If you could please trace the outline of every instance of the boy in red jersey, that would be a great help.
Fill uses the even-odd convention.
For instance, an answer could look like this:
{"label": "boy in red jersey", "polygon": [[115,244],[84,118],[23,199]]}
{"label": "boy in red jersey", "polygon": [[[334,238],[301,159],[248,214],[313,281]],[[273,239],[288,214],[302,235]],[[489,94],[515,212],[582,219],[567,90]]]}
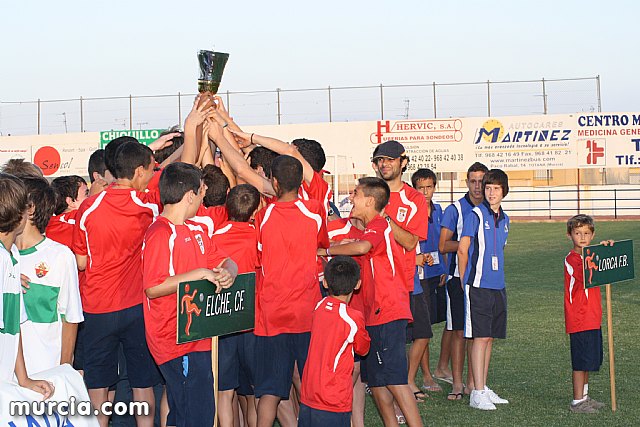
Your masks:
{"label": "boy in red jersey", "polygon": [[77,210],[83,201],[88,198],[89,192],[86,181],[81,177],[76,175],[57,177],[51,182],[51,186],[55,191],[57,195],[57,204],[54,211],[54,215],[47,225],[45,234],[49,238],[70,248],[72,244],[73,228],[76,222],[76,218]]}
{"label": "boy in red jersey", "polygon": [[[254,426],[256,421],[255,400],[253,394],[253,376],[255,364],[255,335],[251,331],[219,337],[218,359],[219,363],[218,370],[219,374],[218,383],[219,394],[218,411],[219,422],[222,427],[233,426],[235,413],[233,405],[234,393],[237,390],[246,419],[249,425]],[[220,224],[212,237],[212,242],[226,252],[238,265],[238,273],[245,273],[255,272],[258,265],[257,236],[253,220],[260,202],[260,194],[256,188],[247,184],[241,184],[231,189],[226,197],[226,209],[229,215],[229,220]]]}
{"label": "boy in red jersey", "polygon": [[[145,232],[158,214],[159,208],[158,192],[143,192],[153,174],[154,163],[151,150],[130,137],[121,137],[109,143],[108,147],[115,142],[119,143],[111,166],[114,170],[116,181],[104,191],[85,200],[78,209],[77,220],[73,235],[73,249],[80,270],[86,269],[86,285],[80,288],[85,319],[84,344],[84,377],[93,405],[98,407],[108,400],[108,388],[118,382],[118,350],[121,343],[127,362],[130,383],[133,389],[133,400],[149,402],[150,412],[148,417],[138,417],[138,424],[152,424],[154,408],[153,386],[159,383],[160,375],[148,349],[144,333],[141,251]],[[98,421],[105,427],[108,422],[108,415],[99,414]]]}
{"label": "boy in red jersey", "polygon": [[209,239],[203,227],[187,219],[194,215],[201,203],[205,190],[200,170],[194,166],[182,163],[168,165],[164,170],[159,183],[159,188],[164,211],[148,229],[145,236],[143,255],[143,286],[147,301],[144,305],[144,315],[146,335],[150,350],[166,381],[171,417],[180,426],[213,425],[215,407],[213,391],[213,376],[211,368],[211,340],[205,339],[178,345],[176,341],[177,307],[176,295],[177,287],[181,282],[205,279],[213,283],[218,291],[231,286],[237,274],[237,265]]}
{"label": "boy in red jersey", "polygon": [[[589,371],[598,371],[603,361],[603,352],[601,326],[602,309],[600,287],[586,289],[584,284],[582,252],[583,248],[590,245],[594,235],[595,228],[593,219],[587,215],[580,214],[569,219],[567,223],[567,235],[572,242],[573,248],[565,258],[564,267],[564,304],[566,331],[570,336],[572,367],[573,399],[570,406],[571,412],[582,413],[594,413],[605,406],[604,404],[588,397],[588,383]],[[614,244],[611,240],[600,244]]]}
{"label": "boy in red jersey", "polygon": [[296,362],[301,377],[307,356],[311,329],[311,318],[314,308],[321,297],[317,279],[317,249],[329,247],[323,208],[318,201],[312,200],[302,200],[297,196],[303,177],[303,167],[299,160],[289,156],[279,156],[272,163],[272,184],[278,198],[258,213],[255,220],[258,236],[258,247],[261,267],[256,292],[256,313],[255,320],[256,352],[261,355],[256,366],[255,394],[258,399],[258,426],[271,427],[275,419],[277,406],[281,399],[288,399],[291,386],[294,366]]}
{"label": "boy in red jersey", "polygon": [[332,259],[326,266],[323,285],[328,289],[329,295],[318,304],[313,315],[309,353],[302,380],[301,403],[299,421],[299,426],[310,427],[318,426],[349,427],[352,403],[352,373],[354,369],[354,352],[363,356],[369,351],[370,339],[366,330],[362,313],[347,306],[354,290],[360,287],[360,267],[351,257],[339,256]]}
{"label": "boy in red jersey", "polygon": [[406,290],[402,252],[394,239],[391,227],[380,214],[389,201],[390,193],[389,187],[382,178],[361,178],[350,199],[353,206],[351,216],[362,221],[365,226],[361,240],[333,246],[325,251],[318,249],[318,255],[365,255],[365,264],[370,266],[363,271],[363,289],[365,322],[371,338],[371,351],[362,364],[362,378],[367,381],[385,425],[393,425],[397,423],[393,402],[395,398],[410,426],[422,426],[415,398],[408,384],[408,371],[405,347],[407,322],[412,319],[410,311],[408,294]]}

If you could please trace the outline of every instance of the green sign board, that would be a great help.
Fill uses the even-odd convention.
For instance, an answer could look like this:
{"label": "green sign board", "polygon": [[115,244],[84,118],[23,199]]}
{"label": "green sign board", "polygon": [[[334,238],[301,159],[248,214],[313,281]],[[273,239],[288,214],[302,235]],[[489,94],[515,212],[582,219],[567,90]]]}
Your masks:
{"label": "green sign board", "polygon": [[237,276],[232,286],[228,289],[223,290],[219,293],[215,293],[215,285],[206,280],[179,283],[177,298],[177,344],[254,329],[255,283],[255,273],[245,273]]}
{"label": "green sign board", "polygon": [[120,130],[100,131],[100,147],[101,149],[113,139],[123,136],[130,136],[136,138],[141,143],[148,145],[157,139],[164,130],[165,129],[148,129],[146,130]]}
{"label": "green sign board", "polygon": [[634,278],[633,244],[632,240],[615,241],[612,246],[606,245],[594,245],[583,248],[583,266],[585,287],[588,288],[628,280]]}

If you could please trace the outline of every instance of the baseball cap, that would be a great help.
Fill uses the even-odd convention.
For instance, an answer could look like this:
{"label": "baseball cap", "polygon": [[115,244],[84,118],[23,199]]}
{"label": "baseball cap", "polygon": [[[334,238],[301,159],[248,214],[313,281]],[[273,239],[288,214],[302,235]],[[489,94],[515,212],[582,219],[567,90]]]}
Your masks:
{"label": "baseball cap", "polygon": [[403,145],[398,142],[394,140],[389,140],[377,146],[373,153],[372,160],[383,157],[386,158],[395,159],[405,155],[405,149]]}

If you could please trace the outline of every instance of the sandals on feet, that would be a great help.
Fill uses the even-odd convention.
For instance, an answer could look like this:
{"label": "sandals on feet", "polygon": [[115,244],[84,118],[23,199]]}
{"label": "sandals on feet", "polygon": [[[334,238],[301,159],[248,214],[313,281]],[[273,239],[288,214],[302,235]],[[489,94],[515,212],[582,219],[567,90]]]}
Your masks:
{"label": "sandals on feet", "polygon": [[420,391],[413,392],[415,399],[417,403],[421,403],[425,401],[424,399],[428,398],[429,396],[423,392],[419,390]]}
{"label": "sandals on feet", "polygon": [[448,400],[453,401],[462,400],[462,399],[464,395],[462,392],[457,393],[452,392],[448,393],[447,398]]}

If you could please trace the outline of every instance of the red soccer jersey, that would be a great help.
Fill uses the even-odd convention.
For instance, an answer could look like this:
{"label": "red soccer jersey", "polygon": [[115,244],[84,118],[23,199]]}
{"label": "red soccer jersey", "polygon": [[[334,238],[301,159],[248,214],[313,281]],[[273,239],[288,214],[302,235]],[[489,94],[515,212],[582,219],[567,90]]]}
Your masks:
{"label": "red soccer jersey", "polygon": [[202,204],[194,217],[190,218],[190,220],[198,223],[204,226],[209,237],[211,238],[214,232],[219,228],[221,224],[227,221],[228,217],[228,213],[225,206],[216,206],[206,207]]}
{"label": "red soccer jersey", "polygon": [[83,308],[85,312],[95,314],[112,312],[128,308],[142,303],[142,278],[141,251],[145,232],[159,212],[159,196],[157,192],[142,193],[133,189],[108,187],[106,190],[83,201],[76,216],[76,224],[73,231],[73,244],[72,249],[75,254],[87,256],[86,285],[80,287]]}
{"label": "red soccer jersey", "polygon": [[314,409],[332,412],[350,412],[352,408],[353,389],[352,376],[354,365],[354,352],[360,355],[365,355],[370,349],[370,339],[366,330],[362,313],[347,306],[344,302],[332,297],[327,297],[318,303],[312,317],[311,338],[308,355],[303,374],[301,390],[301,402]]}
{"label": "red soccer jersey", "polygon": [[564,305],[566,333],[573,333],[601,328],[602,309],[601,304],[601,292],[599,287],[585,288],[583,276],[583,263],[582,256],[572,250],[565,259],[564,267]]}
{"label": "red soccer jersey", "polygon": [[229,256],[238,266],[238,273],[243,273],[256,272],[258,265],[257,236],[254,225],[246,222],[239,222],[229,221],[221,224],[214,233],[211,240]]}
{"label": "red soccer jersey", "polygon": [[329,244],[322,208],[318,202],[313,200],[305,201],[297,199],[289,202],[275,202],[262,209],[257,215],[255,221],[257,228],[259,257],[261,267],[256,292],[255,334],[261,336],[273,336],[283,333],[296,333],[309,332],[311,328],[311,316],[314,308],[320,297],[317,274],[317,247],[327,248]]}
{"label": "red soccer jersey", "polygon": [[[332,241],[337,242],[346,239],[362,239],[363,231],[353,226],[348,218],[341,218],[328,222],[327,226],[329,238]],[[357,290],[355,290],[349,303],[349,307],[353,308],[361,312],[365,311],[362,287]],[[358,264],[361,270],[361,279],[363,276],[363,268],[369,268],[365,261],[364,256],[354,256],[353,258]]]}
{"label": "red soccer jersey", "polygon": [[[175,225],[161,215],[148,229],[144,239],[143,264],[144,290],[151,288],[163,283],[170,276],[188,272],[198,268],[215,268],[228,256],[210,240],[202,226],[187,220],[184,225]],[[192,351],[211,351],[211,340],[207,339],[176,345],[177,334],[176,330],[177,320],[177,296],[173,294],[147,300],[144,306],[145,329],[148,346],[157,364],[162,364]],[[188,292],[197,294],[197,287]],[[205,308],[198,303],[200,310]],[[193,298],[197,304],[199,298]]]}
{"label": "red soccer jersey", "polygon": [[[425,196],[404,182],[402,189],[397,192],[391,192],[390,196],[389,203],[385,208],[385,213],[400,227],[414,235],[418,236],[419,240],[426,240],[428,231],[428,207]],[[404,259],[404,273],[406,288],[409,292],[413,291],[415,268],[415,251],[407,251],[400,246]]]}
{"label": "red soccer jersey", "polygon": [[[72,249],[73,230],[76,223],[76,217],[78,210],[74,210],[52,217],[46,227],[45,234],[48,238],[66,246],[70,249]],[[86,284],[86,277],[84,271],[78,271],[78,276],[79,288],[82,289]]]}
{"label": "red soccer jersey", "polygon": [[361,240],[369,241],[373,247],[365,256],[370,268],[364,268],[362,274],[363,278],[362,289],[364,297],[365,309],[364,313],[367,326],[379,325],[402,319],[412,320],[409,302],[409,295],[405,286],[403,271],[403,256],[400,246],[395,242],[391,227],[384,218],[378,216],[367,224]]}
{"label": "red soccer jersey", "polygon": [[310,183],[303,181],[299,191],[299,196],[304,200],[316,200],[321,203],[323,208],[325,211],[325,218],[329,208],[329,201],[332,197],[332,193],[329,186],[320,173],[314,171],[313,177]]}
{"label": "red soccer jersey", "polygon": [[162,168],[159,168],[159,164],[155,163],[157,170],[155,170],[153,175],[151,179],[147,185],[147,190],[150,192],[159,192],[159,181],[162,174],[163,170]]}

